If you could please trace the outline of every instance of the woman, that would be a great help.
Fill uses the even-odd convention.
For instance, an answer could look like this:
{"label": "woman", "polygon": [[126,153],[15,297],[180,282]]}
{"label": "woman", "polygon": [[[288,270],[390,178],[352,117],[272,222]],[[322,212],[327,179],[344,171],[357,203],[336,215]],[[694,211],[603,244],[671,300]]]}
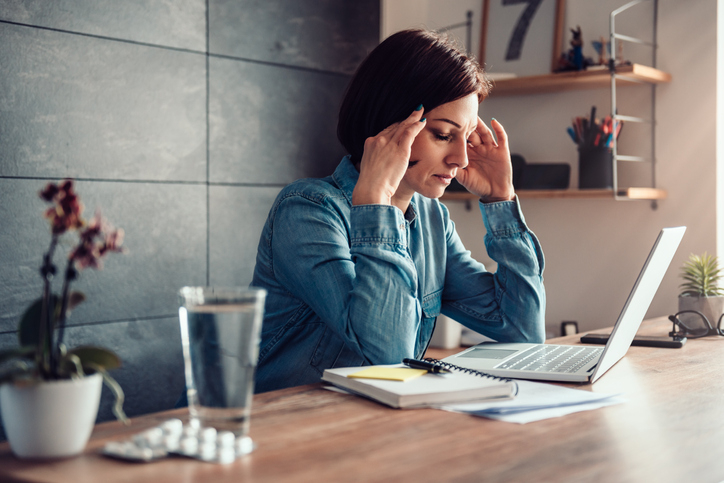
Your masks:
{"label": "woman", "polygon": [[[507,137],[502,125],[493,119],[494,134],[477,116],[478,105],[490,90],[481,67],[437,33],[411,29],[390,36],[365,59],[351,81],[339,113],[338,137],[349,153],[329,178],[300,180],[284,188],[273,205],[261,237],[252,285],[268,289],[255,389],[260,392],[319,381],[324,368],[400,362],[404,357],[421,358],[427,347],[438,315],[442,312],[474,330],[499,341],[542,341],[544,337],[543,253],[534,234],[528,230],[514,194]],[[454,178],[480,198],[488,255],[499,264],[496,273],[490,273],[464,249],[445,206],[436,201]]]}

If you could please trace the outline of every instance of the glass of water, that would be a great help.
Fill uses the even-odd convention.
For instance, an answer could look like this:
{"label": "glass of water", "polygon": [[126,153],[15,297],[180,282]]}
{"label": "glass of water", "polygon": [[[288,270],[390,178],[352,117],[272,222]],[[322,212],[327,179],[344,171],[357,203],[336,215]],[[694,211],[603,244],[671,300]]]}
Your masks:
{"label": "glass of water", "polygon": [[238,437],[248,436],[255,372],[258,356],[260,333],[264,310],[266,290],[253,288],[185,287],[179,291],[179,314],[189,409],[192,420],[197,420],[202,427],[212,427],[220,431],[231,431]]}

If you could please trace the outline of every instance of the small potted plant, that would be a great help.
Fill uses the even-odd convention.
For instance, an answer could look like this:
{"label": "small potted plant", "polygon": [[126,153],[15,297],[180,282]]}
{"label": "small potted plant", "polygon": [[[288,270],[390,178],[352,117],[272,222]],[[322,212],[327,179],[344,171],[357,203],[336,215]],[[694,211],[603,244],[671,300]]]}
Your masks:
{"label": "small potted plant", "polygon": [[[68,349],[63,342],[65,324],[70,311],[86,298],[81,292],[70,290],[70,286],[84,268],[101,268],[103,256],[112,252],[122,252],[123,230],[111,228],[98,213],[88,223],[81,217],[83,206],[74,190],[73,180],[65,180],[59,184],[49,183],[39,196],[51,205],[44,214],[50,224],[51,240],[40,270],[43,280],[43,295],[31,304],[20,319],[17,332],[19,343],[18,347],[0,352],[0,415],[12,450],[18,457],[51,457],[70,456],[82,452],[89,438],[97,415],[103,381],[117,397],[114,412],[119,419],[128,421],[122,409],[123,394],[119,385],[106,372],[120,366],[120,360],[116,354],[104,348],[85,346]],[[62,236],[70,232],[76,232],[79,240],[68,253],[60,295],[53,293],[51,283],[57,271],[53,258]]]}
{"label": "small potted plant", "polygon": [[682,290],[679,297],[679,311],[692,310],[698,311],[705,315],[712,325],[716,325],[720,316],[724,311],[724,291],[719,284],[722,277],[716,256],[707,255],[706,251],[702,256],[692,254],[682,267],[681,276],[685,282],[679,286]]}

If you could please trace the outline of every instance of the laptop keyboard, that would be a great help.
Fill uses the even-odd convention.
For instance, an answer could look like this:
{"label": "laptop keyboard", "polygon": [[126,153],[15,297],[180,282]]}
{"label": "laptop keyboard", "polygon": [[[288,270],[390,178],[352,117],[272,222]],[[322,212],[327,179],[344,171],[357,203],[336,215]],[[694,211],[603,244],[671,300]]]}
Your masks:
{"label": "laptop keyboard", "polygon": [[496,366],[495,369],[510,369],[532,371],[562,373],[572,373],[583,367],[602,353],[603,348],[586,346],[571,346],[539,345],[526,350],[512,358]]}

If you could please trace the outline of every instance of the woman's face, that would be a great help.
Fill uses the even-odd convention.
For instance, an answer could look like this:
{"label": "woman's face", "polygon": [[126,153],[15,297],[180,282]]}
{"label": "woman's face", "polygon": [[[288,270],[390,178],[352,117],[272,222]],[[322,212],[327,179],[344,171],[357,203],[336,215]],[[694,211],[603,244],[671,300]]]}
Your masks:
{"label": "woman's face", "polygon": [[414,140],[411,151],[410,165],[399,186],[396,196],[410,197],[416,192],[428,198],[439,198],[460,169],[468,165],[467,151],[468,139],[477,127],[478,115],[478,94],[470,95],[442,105],[424,114],[427,119],[427,125]]}

